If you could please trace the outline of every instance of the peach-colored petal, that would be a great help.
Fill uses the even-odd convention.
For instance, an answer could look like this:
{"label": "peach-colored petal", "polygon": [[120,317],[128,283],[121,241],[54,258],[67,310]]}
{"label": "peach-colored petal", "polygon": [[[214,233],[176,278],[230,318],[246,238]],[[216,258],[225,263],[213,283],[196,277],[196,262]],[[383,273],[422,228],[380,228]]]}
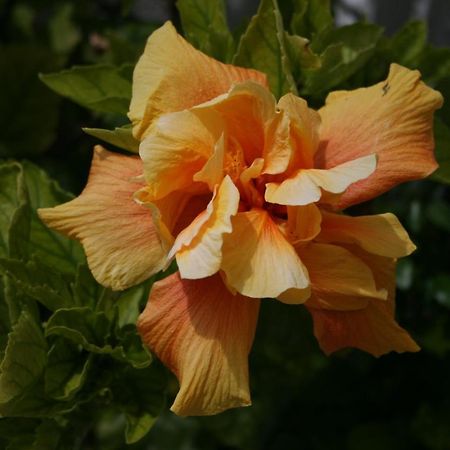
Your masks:
{"label": "peach-colored petal", "polygon": [[[266,123],[274,117],[276,104],[275,99],[269,91],[258,83],[248,81],[243,83],[237,84],[231,88],[229,92],[193,108],[193,112],[199,115],[204,121],[211,120],[211,115],[218,115],[225,125],[227,139],[234,139],[242,149],[244,153],[244,161],[246,165],[250,165],[255,159],[263,156],[266,128]],[[235,164],[234,157],[228,164]],[[227,150],[229,144],[226,142]]]}
{"label": "peach-colored petal", "polygon": [[232,219],[233,232],[224,238],[222,268],[226,275],[228,284],[242,294],[253,298],[272,297],[276,298],[282,293],[291,288],[304,289],[310,285],[307,271],[300,260],[291,244],[287,241],[278,227],[272,220],[266,211],[255,208],[247,212],[239,213]]}
{"label": "peach-colored petal", "polygon": [[174,274],[154,284],[147,306],[138,321],[138,328],[143,340],[150,348],[177,377],[181,388],[170,410],[180,415],[212,415],[232,407],[247,406],[251,404],[248,379],[248,357],[254,336],[259,308],[259,300],[246,298],[239,295],[233,296],[224,285],[219,275],[200,280],[181,280],[178,274]]}
{"label": "peach-colored petal", "polygon": [[53,208],[42,209],[38,211],[41,218],[47,225],[73,238],[80,240],[85,249],[89,266],[94,276],[102,285],[118,289],[124,289],[144,280],[161,269],[165,261],[166,248],[154,227],[150,211],[133,200],[133,193],[143,185],[129,180],[142,173],[142,164],[139,158],[111,153],[97,145],[95,149],[88,183],[80,196],[69,202]]}
{"label": "peach-colored petal", "polygon": [[142,142],[140,146],[140,155],[143,161],[145,178],[147,182],[146,190],[148,202],[160,199],[173,191],[185,189],[191,187],[194,182],[194,175],[201,170],[213,152],[217,141],[219,137],[218,132],[211,132],[196,115],[189,111],[182,111],[161,116],[153,125],[150,132]]}
{"label": "peach-colored petal", "polygon": [[355,184],[341,198],[340,204],[341,208],[373,198],[402,182],[425,177],[437,168],[433,153],[433,112],[443,104],[441,94],[427,87],[420,79],[420,73],[392,63],[387,80],[371,87],[345,92],[332,93],[328,96],[326,104],[319,112],[322,120],[320,135],[320,148],[316,155],[317,165],[322,168],[330,168],[362,156],[375,153],[379,156],[377,170],[370,177]]}
{"label": "peach-colored petal", "polygon": [[[333,311],[316,308],[309,308],[314,324],[314,333],[323,351],[327,354],[346,347],[354,347],[378,356],[393,351],[400,353],[405,352],[415,352],[420,349],[407,332],[399,326],[395,320],[394,313],[395,285],[395,260],[388,258],[365,254],[364,259],[369,266],[374,275],[378,286],[388,290],[388,301],[369,300],[367,307],[354,311]],[[363,252],[359,252],[357,257],[363,257]]]}
{"label": "peach-colored petal", "polygon": [[264,158],[256,158],[251,165],[242,171],[240,175],[239,180],[243,196],[249,205],[260,207],[264,204],[264,199],[262,195],[256,187],[252,181],[257,178],[261,175],[264,167]]}
{"label": "peach-colored petal", "polygon": [[288,240],[294,245],[302,242],[306,242],[312,240],[320,233],[321,227],[322,216],[317,206],[313,203],[303,206],[287,206],[287,216],[288,216],[286,225]]}
{"label": "peach-colored petal", "polygon": [[323,211],[322,230],[317,239],[323,242],[329,242],[353,244],[357,244],[368,252],[388,257],[396,258],[408,255],[414,251],[416,247],[411,241],[407,233],[399,221],[394,215],[390,213],[370,216],[353,217],[340,214],[335,214]]}
{"label": "peach-colored petal", "polygon": [[301,246],[297,248],[301,259],[307,268],[310,277],[313,293],[316,295],[328,295],[332,296],[343,295],[353,297],[366,297],[371,298],[386,299],[387,294],[383,289],[379,290],[376,285],[374,277],[369,267],[360,259],[355,256],[345,248],[328,244],[322,244],[312,243],[306,246]]}
{"label": "peach-colored petal", "polygon": [[204,278],[214,274],[221,268],[223,235],[232,231],[231,222],[231,217],[237,213],[239,204],[239,192],[228,175],[223,180],[219,188],[205,211],[200,214],[191,224],[178,235],[168,257],[171,258],[176,255],[177,264],[182,278],[195,279]]}
{"label": "peach-colored petal", "polygon": [[278,107],[288,115],[290,123],[291,144],[295,150],[290,162],[290,170],[310,168],[313,168],[313,158],[318,146],[319,140],[319,135],[320,117],[317,112],[309,108],[305,100],[290,93],[283,96],[278,103]]}
{"label": "peach-colored petal", "polygon": [[314,169],[300,170],[294,175],[279,183],[273,182],[266,185],[265,199],[269,202],[284,205],[304,205],[318,201],[322,194],[321,189],[336,194],[344,192],[351,184],[368,177],[376,168],[376,155],[369,155],[342,164],[327,170]]}
{"label": "peach-colored petal", "polygon": [[290,138],[290,123],[288,115],[282,111],[278,111],[266,126],[263,154],[263,158],[265,162],[264,171],[265,174],[279,174],[285,172],[288,167],[293,155],[293,147]]}
{"label": "peach-colored petal", "polygon": [[250,80],[267,85],[266,76],[257,71],[220,63],[197,50],[182,38],[170,22],[167,22],[149,37],[143,54],[137,64],[134,72],[132,98],[128,115],[133,125],[133,135],[140,140],[154,119],[164,113],[179,111],[190,108],[213,98],[228,91],[233,84]]}
{"label": "peach-colored petal", "polygon": [[225,142],[224,134],[222,134],[219,139],[216,143],[214,147],[214,151],[201,170],[194,174],[193,180],[202,182],[206,183],[211,191],[213,191],[215,186],[221,183],[224,175]]}

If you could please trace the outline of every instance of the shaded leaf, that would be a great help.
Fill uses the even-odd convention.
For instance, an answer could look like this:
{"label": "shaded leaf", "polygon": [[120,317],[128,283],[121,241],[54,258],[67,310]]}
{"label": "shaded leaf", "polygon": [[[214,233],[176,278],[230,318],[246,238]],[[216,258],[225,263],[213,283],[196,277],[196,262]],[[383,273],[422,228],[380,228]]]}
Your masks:
{"label": "shaded leaf", "polygon": [[55,73],[41,74],[40,78],[49,88],[86,108],[105,113],[114,113],[126,115],[131,97],[130,67],[126,66],[118,67],[104,64],[106,65],[76,66],[70,69]]}
{"label": "shaded leaf", "polygon": [[294,9],[291,20],[291,28],[294,34],[308,38],[312,38],[317,34],[330,27],[333,25],[333,18],[331,13],[330,2],[329,0],[292,0]]}
{"label": "shaded leaf", "polygon": [[0,366],[0,403],[7,403],[24,393],[26,389],[36,382],[36,381],[43,372],[47,361],[47,345],[42,332],[39,326],[27,311],[23,311],[18,321],[13,328],[9,336],[4,358]]}
{"label": "shaded leaf", "polygon": [[302,93],[315,96],[336,86],[343,82],[347,79],[365,64],[372,55],[382,34],[382,29],[376,25],[368,24],[358,23],[333,30],[327,31],[314,41],[312,48],[315,52],[320,53],[321,64],[321,68],[306,70],[305,74],[304,87]]}
{"label": "shaded leaf", "polygon": [[390,44],[391,62],[396,62],[407,67],[414,68],[418,66],[422,53],[426,45],[427,31],[426,24],[422,21],[412,21],[407,24],[393,36]]}
{"label": "shaded leaf", "polygon": [[278,98],[288,92],[297,92],[296,85],[291,72],[291,66],[285,46],[285,35],[282,18],[276,0],[262,0],[257,13],[251,20],[247,29],[241,38],[238,47],[237,52],[233,59],[233,63],[240,66],[253,68],[264,72],[267,76],[272,93]]}
{"label": "shaded leaf", "polygon": [[227,24],[226,17],[225,5],[223,0],[178,0],[177,5],[184,33],[187,39],[197,48],[203,52],[213,57],[222,61],[229,62],[233,56],[234,48],[234,41]]}
{"label": "shaded leaf", "polygon": [[99,139],[115,146],[129,151],[134,153],[138,153],[139,149],[139,141],[134,138],[132,134],[132,127],[129,125],[121,127],[117,127],[113,130],[109,130],[92,128],[83,128],[83,131],[88,134]]}
{"label": "shaded leaf", "polygon": [[81,388],[86,380],[87,374],[92,360],[91,356],[87,357],[86,353],[83,353],[73,344],[61,338],[56,340],[49,352],[48,357],[48,363],[45,372],[45,390],[48,395],[58,400],[67,400],[74,396]]}
{"label": "shaded leaf", "polygon": [[439,119],[435,117],[434,124],[435,152],[436,159],[439,164],[438,168],[431,176],[432,179],[443,183],[450,184],[450,128]]}

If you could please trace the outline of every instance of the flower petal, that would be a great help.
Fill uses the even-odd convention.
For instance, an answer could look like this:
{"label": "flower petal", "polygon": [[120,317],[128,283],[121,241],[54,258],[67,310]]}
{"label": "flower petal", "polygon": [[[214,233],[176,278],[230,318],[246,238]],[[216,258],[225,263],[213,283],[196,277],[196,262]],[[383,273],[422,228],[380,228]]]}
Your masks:
{"label": "flower petal", "polygon": [[39,210],[39,216],[48,226],[69,236],[80,240],[84,247],[89,266],[94,276],[102,285],[116,289],[125,289],[144,280],[161,269],[165,261],[166,248],[155,229],[149,209],[136,203],[133,199],[133,193],[143,185],[129,180],[142,173],[142,164],[139,158],[115,154],[97,146],[94,152],[88,183],[80,196],[69,202],[53,208]]}
{"label": "flower petal", "polygon": [[202,212],[193,222],[178,235],[168,257],[172,258],[175,254],[181,278],[195,279],[204,278],[214,274],[221,268],[223,235],[232,231],[231,222],[231,217],[237,213],[239,204],[239,192],[228,175],[223,180],[217,192],[207,207],[206,211]]}
{"label": "flower petal", "polygon": [[320,133],[321,145],[315,157],[319,167],[329,168],[368,154],[376,153],[379,157],[377,169],[368,179],[359,182],[350,188],[343,196],[340,201],[341,208],[373,198],[402,182],[425,177],[437,168],[433,153],[433,112],[442,105],[442,94],[427,87],[420,79],[420,73],[392,63],[387,80],[371,87],[358,89],[354,91],[331,93],[327,99],[326,105],[319,111],[322,121]]}
{"label": "flower petal", "polygon": [[287,231],[290,243],[294,245],[302,242],[306,242],[312,240],[320,233],[322,217],[320,209],[313,203],[303,206],[287,206]]}
{"label": "flower petal", "polygon": [[139,60],[134,71],[132,99],[128,116],[133,124],[133,135],[140,140],[154,119],[164,113],[179,111],[190,108],[213,98],[228,91],[233,84],[248,80],[253,80],[263,85],[267,85],[266,77],[263,73],[230,65],[220,63],[197,50],[179,35],[171,22],[167,22],[152,34],[148,40],[143,54]]}
{"label": "flower petal", "polygon": [[228,284],[242,294],[253,298],[271,297],[275,298],[286,290],[293,288],[304,289],[309,286],[308,273],[291,245],[282,234],[277,225],[273,222],[268,213],[263,210],[255,208],[247,212],[239,213],[232,219],[233,232],[224,238],[222,268],[226,275]]}
{"label": "flower petal", "polygon": [[353,160],[327,170],[315,169],[300,170],[293,176],[280,183],[267,183],[266,187],[265,198],[268,202],[284,205],[304,205],[316,202],[322,197],[321,188],[326,191],[335,194],[344,192],[351,184],[368,177],[376,168],[376,155],[369,155],[364,157]]}
{"label": "flower petal", "polygon": [[322,214],[322,229],[320,234],[317,239],[323,242],[329,242],[353,244],[357,244],[368,252],[382,256],[396,258],[408,255],[414,251],[416,247],[411,241],[407,233],[395,215],[389,213],[370,216],[365,216],[353,217],[340,214],[335,214],[323,211]]}
{"label": "flower petal", "polygon": [[[237,141],[239,147],[243,149],[245,162],[248,166],[257,158],[262,157],[264,147],[266,128],[266,122],[271,121],[275,114],[276,101],[270,91],[259,84],[251,81],[247,81],[233,86],[227,93],[195,107],[192,110],[201,117],[203,121],[211,120],[211,114],[218,114],[225,125],[227,137]],[[230,145],[226,142],[226,149]]]}
{"label": "flower petal", "polygon": [[194,175],[201,170],[213,152],[219,136],[206,127],[196,115],[189,111],[182,111],[161,116],[153,125],[151,131],[142,142],[140,146],[140,155],[144,164],[144,175],[148,184],[145,188],[148,201],[153,201],[161,198],[174,191],[189,188],[194,184]]}
{"label": "flower petal", "polygon": [[[352,347],[368,352],[377,357],[392,351],[400,353],[405,352],[415,352],[420,349],[409,334],[396,323],[394,316],[395,282],[395,260],[383,257],[366,254],[365,263],[369,265],[376,279],[377,285],[386,288],[388,292],[388,301],[370,300],[365,308],[354,311],[335,311],[313,308],[308,308],[313,317],[314,327],[314,333],[323,351],[328,354],[343,348]],[[362,253],[357,254],[361,257]]]}
{"label": "flower petal", "polygon": [[138,321],[138,328],[143,340],[165,365],[174,372],[180,382],[180,390],[170,410],[182,416],[193,415],[212,415],[232,407],[247,406],[251,404],[248,382],[248,357],[254,337],[259,307],[259,300],[245,298],[239,295],[233,296],[224,285],[219,275],[205,279],[192,281],[180,279],[179,274],[174,274],[154,284],[147,306]]}
{"label": "flower petal", "polygon": [[375,281],[374,277],[369,267],[362,261],[345,248],[328,244],[322,244],[312,243],[306,246],[301,246],[297,248],[301,259],[307,268],[309,273],[313,292],[317,295],[328,294],[332,296],[339,295],[385,299],[387,294],[384,290],[378,290]]}
{"label": "flower petal", "polygon": [[290,169],[309,168],[313,168],[313,158],[318,146],[319,140],[319,135],[320,117],[317,112],[309,108],[305,100],[290,93],[282,96],[278,103],[278,107],[288,115],[290,123],[291,143],[294,148],[293,157],[290,162]]}

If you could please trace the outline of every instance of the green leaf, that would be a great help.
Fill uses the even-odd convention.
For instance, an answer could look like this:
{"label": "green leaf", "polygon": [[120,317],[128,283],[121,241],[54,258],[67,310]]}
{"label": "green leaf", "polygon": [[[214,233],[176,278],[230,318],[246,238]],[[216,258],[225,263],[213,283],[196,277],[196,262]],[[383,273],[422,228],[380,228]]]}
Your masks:
{"label": "green leaf", "polygon": [[427,46],[422,55],[422,57],[418,68],[421,72],[423,77],[427,84],[434,86],[444,78],[448,77],[450,72],[450,48],[436,48],[429,46]]}
{"label": "green leaf", "polygon": [[431,176],[431,178],[442,183],[450,184],[450,128],[439,119],[435,117],[434,124],[435,150],[436,159],[439,164],[438,168]]}
{"label": "green leaf", "polygon": [[74,305],[83,306],[88,306],[92,309],[94,309],[96,305],[105,294],[106,289],[102,286],[94,279],[92,274],[87,265],[79,265],[77,272],[75,282],[72,287],[73,289]]}
{"label": "green leaf", "polygon": [[0,105],[0,121],[2,128],[0,135],[0,157],[11,157],[18,158],[41,153],[47,149],[55,139],[59,110],[59,98],[43,86],[37,76],[37,72],[57,70],[59,66],[59,61],[48,49],[29,45],[14,45],[4,46],[0,45],[0,84],[1,88]]}
{"label": "green leaf", "polygon": [[51,207],[72,200],[74,196],[61,189],[59,185],[53,180],[43,171],[33,164],[28,162],[23,163],[25,179],[29,195],[32,215],[29,245],[30,252],[39,260],[49,266],[54,268],[59,271],[72,274],[76,272],[79,264],[85,261],[83,249],[79,243],[53,231],[44,224],[39,218],[36,211],[38,208]]}
{"label": "green leaf", "polygon": [[157,417],[165,403],[165,390],[167,382],[165,372],[161,366],[153,363],[151,367],[141,370],[128,369],[123,371],[113,387],[113,394],[116,401],[125,412],[126,420],[126,428],[125,432],[127,445],[136,442],[146,435],[153,425]]}
{"label": "green leaf", "polygon": [[49,396],[58,400],[69,400],[79,391],[86,381],[88,371],[91,364],[92,358],[81,352],[75,345],[61,338],[55,341],[48,355],[48,364],[45,371],[45,391]]}
{"label": "green leaf", "polygon": [[34,384],[43,372],[47,361],[47,344],[40,327],[33,319],[27,311],[23,311],[9,336],[4,358],[0,366],[0,404],[7,403],[24,393],[27,388]]}
{"label": "green leaf", "polygon": [[393,36],[390,45],[390,60],[411,68],[416,68],[419,64],[422,53],[426,45],[427,35],[427,30],[425,22],[421,21],[412,21],[407,24]]}
{"label": "green leaf", "polygon": [[25,243],[27,242],[29,233],[29,214],[27,193],[21,166],[18,163],[12,162],[0,165],[0,256],[23,256],[26,251]]}
{"label": "green leaf", "polygon": [[291,66],[285,46],[285,35],[282,18],[276,0],[262,0],[257,13],[251,20],[246,32],[241,37],[237,52],[233,59],[234,64],[245,67],[250,67],[264,72],[267,76],[272,93],[278,98],[284,94],[290,92],[297,93],[296,85],[291,70]]}
{"label": "green leaf", "polygon": [[293,76],[295,80],[301,80],[303,76],[303,69],[315,69],[320,67],[321,63],[319,56],[312,51],[308,39],[297,36],[290,35],[286,32],[285,38],[286,48],[291,64]]}
{"label": "green leaf", "polygon": [[54,311],[62,307],[73,307],[75,302],[70,287],[70,280],[60,273],[55,271],[41,263],[32,260],[27,262],[10,259],[0,258],[0,271],[8,275],[12,281],[14,289],[30,297],[44,305],[49,310]]}
{"label": "green leaf", "polygon": [[329,0],[292,0],[294,9],[291,20],[291,28],[293,33],[308,38],[312,38],[317,34],[330,27],[333,25],[333,18],[331,13],[330,2]]}
{"label": "green leaf", "polygon": [[329,30],[324,33],[315,40],[312,47],[315,52],[320,53],[321,67],[316,69],[305,70],[305,75],[304,86],[302,94],[316,96],[342,83],[352,75],[365,64],[372,55],[382,34],[382,29],[375,25],[369,24],[358,23],[333,30]]}
{"label": "green leaf", "polygon": [[119,148],[127,150],[134,153],[138,153],[139,149],[139,141],[134,138],[132,134],[132,129],[131,125],[127,125],[122,127],[117,127],[113,130],[109,130],[93,128],[83,128],[83,131],[88,134],[99,139],[115,146]]}
{"label": "green leaf", "polygon": [[62,96],[66,97],[82,106],[95,111],[106,113],[127,114],[131,96],[131,84],[129,76],[130,67],[125,65],[120,67],[106,65],[77,66],[57,73],[41,74],[40,79],[50,88]]}
{"label": "green leaf", "polygon": [[426,215],[429,221],[434,225],[442,230],[450,233],[450,207],[448,203],[442,200],[437,200],[430,203],[426,211]]}
{"label": "green leaf", "polygon": [[217,59],[227,62],[231,60],[234,50],[234,41],[227,25],[226,16],[225,5],[223,0],[178,0],[177,5],[184,33],[187,39],[197,48],[203,52]]}
{"label": "green leaf", "polygon": [[105,353],[113,351],[110,345],[105,349],[107,339],[110,334],[110,324],[103,312],[96,312],[87,307],[78,307],[74,308],[62,308],[55,312],[47,322],[45,331],[46,336],[55,335],[62,336],[76,344],[80,345],[85,349],[92,352]]}
{"label": "green leaf", "polygon": [[35,438],[33,442],[32,446],[30,450],[60,450],[61,448],[59,445],[62,434],[62,429],[60,428],[55,420],[45,420],[36,428]]}

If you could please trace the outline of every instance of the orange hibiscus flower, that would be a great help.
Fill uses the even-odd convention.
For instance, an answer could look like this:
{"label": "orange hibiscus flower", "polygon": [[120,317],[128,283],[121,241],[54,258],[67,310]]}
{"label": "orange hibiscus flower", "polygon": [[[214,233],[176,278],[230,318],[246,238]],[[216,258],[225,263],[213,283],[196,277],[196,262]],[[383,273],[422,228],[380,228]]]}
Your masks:
{"label": "orange hibiscus flower", "polygon": [[133,134],[140,142],[140,158],[111,153],[98,146],[95,150],[88,184],[79,197],[55,208],[40,210],[40,216],[49,226],[83,242],[91,272],[102,285],[123,290],[150,277],[176,259],[179,272],[153,284],[150,299],[137,324],[144,342],[177,375],[181,388],[171,409],[179,415],[214,414],[231,407],[249,405],[248,357],[256,327],[260,298],[270,297],[289,304],[304,304],[312,314],[315,334],[326,354],[344,347],[356,347],[377,356],[390,351],[418,351],[418,346],[394,320],[395,260],[411,253],[415,247],[393,214],[353,217],[341,213],[341,209],[372,198],[405,181],[425,177],[437,168],[433,153],[432,119],[434,110],[441,106],[442,96],[420,82],[420,73],[393,64],[386,81],[367,88],[331,93],[322,109],[314,112],[303,99],[288,93],[277,102],[268,89],[264,73],[223,64],[192,48],[168,23],[152,34],[135,70],[129,117],[133,125]]}

